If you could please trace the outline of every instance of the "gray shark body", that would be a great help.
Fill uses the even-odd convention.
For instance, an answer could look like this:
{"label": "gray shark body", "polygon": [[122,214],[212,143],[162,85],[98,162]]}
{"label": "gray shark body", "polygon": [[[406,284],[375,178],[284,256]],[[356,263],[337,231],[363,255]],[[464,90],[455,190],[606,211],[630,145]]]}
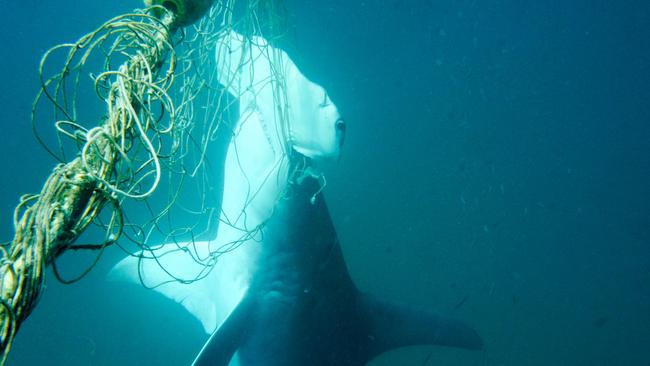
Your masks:
{"label": "gray shark body", "polygon": [[[321,188],[314,178],[305,178],[301,184],[293,183],[293,164],[302,159],[337,159],[345,135],[345,123],[325,90],[305,77],[284,51],[272,47],[261,37],[247,38],[235,32],[227,32],[218,39],[216,57],[219,83],[239,102],[239,115],[225,160],[223,197],[218,231],[215,237],[200,241],[164,243],[123,259],[110,271],[109,280],[143,284],[179,303],[200,321],[206,334],[212,334],[193,364],[199,366],[348,366],[363,365],[377,355],[389,349],[416,344],[435,344],[475,349],[481,346],[480,338],[472,329],[458,322],[441,318],[424,310],[381,301],[359,291],[349,276],[329,213],[321,194],[314,196]],[[286,113],[279,113],[278,103],[283,104]]]}
{"label": "gray shark body", "polygon": [[349,276],[334,226],[322,195],[318,195],[313,203],[311,199],[319,187],[315,179],[307,178],[300,184],[291,184],[285,198],[279,202],[264,231],[264,243],[257,270],[243,299],[225,321],[210,338],[195,361],[194,366],[224,366],[229,365],[252,366],[291,366],[324,365],[355,366],[364,365],[377,355],[390,349],[412,345],[440,345],[480,350],[483,342],[474,330],[461,322],[443,318],[424,309],[379,300],[358,290]]}

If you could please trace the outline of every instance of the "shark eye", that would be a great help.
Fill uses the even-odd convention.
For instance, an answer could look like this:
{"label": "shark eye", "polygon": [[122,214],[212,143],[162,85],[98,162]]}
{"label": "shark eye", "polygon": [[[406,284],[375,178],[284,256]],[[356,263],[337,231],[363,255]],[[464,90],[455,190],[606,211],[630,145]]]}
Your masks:
{"label": "shark eye", "polygon": [[340,118],[335,122],[335,126],[336,134],[339,140],[339,146],[342,147],[344,143],[345,139],[346,131],[346,125],[345,121],[341,118]]}
{"label": "shark eye", "polygon": [[335,124],[335,127],[336,131],[343,133],[345,132],[346,128],[346,124],[344,120],[342,119],[338,119]]}

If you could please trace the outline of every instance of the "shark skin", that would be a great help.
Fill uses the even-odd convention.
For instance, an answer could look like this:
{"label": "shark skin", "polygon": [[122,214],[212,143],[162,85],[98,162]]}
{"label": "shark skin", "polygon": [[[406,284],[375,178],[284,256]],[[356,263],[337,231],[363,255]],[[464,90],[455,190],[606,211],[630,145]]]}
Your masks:
{"label": "shark skin", "polygon": [[[320,190],[320,184],[314,178],[305,178],[298,184],[290,177],[291,165],[306,159],[336,159],[345,136],[345,124],[324,89],[305,78],[285,53],[268,45],[262,37],[249,39],[230,31],[217,42],[219,81],[240,103],[240,116],[233,130],[233,137],[226,157],[221,222],[216,238],[203,242],[165,244],[151,254],[143,253],[142,258],[128,257],[117,264],[109,276],[113,280],[145,284],[182,305],[200,321],[210,338],[195,361],[195,365],[265,366],[282,365],[362,365],[385,350],[416,344],[434,344],[477,349],[482,345],[477,333],[461,323],[439,317],[425,310],[381,301],[359,291],[349,277],[334,228]],[[237,249],[223,255],[205,278],[191,282],[207,269],[178,247],[194,250],[197,257],[205,258],[212,247],[244,239]],[[279,65],[284,71],[287,89],[288,123],[281,124],[274,107],[273,68]],[[247,239],[248,231],[256,234]],[[157,260],[143,259],[153,255]]]}
{"label": "shark skin", "polygon": [[[296,150],[308,158],[316,160],[337,160],[345,135],[345,123],[324,88],[306,78],[283,50],[273,47],[262,37],[246,37],[234,31],[222,33],[216,43],[216,54],[218,83],[239,102],[239,116],[232,129],[232,137],[225,156],[223,190],[218,230],[213,237],[201,241],[165,243],[127,257],[116,264],[109,274],[108,281],[140,283],[179,303],[200,321],[206,333],[211,334],[218,328],[240,302],[249,285],[249,280],[255,271],[263,239],[259,232],[271,215],[289,180],[291,156]],[[210,267],[196,260],[210,258],[215,252],[228,251],[220,256],[217,264]],[[287,105],[285,114],[279,112],[275,105],[279,98]],[[276,92],[282,85],[286,93]]]}
{"label": "shark skin", "polygon": [[287,194],[279,203],[264,230],[264,243],[259,259],[257,270],[243,299],[219,329],[213,333],[194,362],[193,366],[317,366],[322,365],[357,366],[364,365],[378,355],[391,349],[415,345],[438,345],[477,350],[482,348],[482,340],[475,330],[459,321],[445,318],[424,309],[381,300],[358,290],[349,276],[336,233],[322,194],[313,199],[315,193],[320,189],[317,181],[309,177],[298,183],[291,184]]}

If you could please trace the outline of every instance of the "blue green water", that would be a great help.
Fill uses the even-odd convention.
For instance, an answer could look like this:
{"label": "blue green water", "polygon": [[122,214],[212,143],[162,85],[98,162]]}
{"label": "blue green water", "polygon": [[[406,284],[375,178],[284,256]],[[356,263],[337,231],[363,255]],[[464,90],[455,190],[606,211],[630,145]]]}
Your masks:
{"label": "blue green water", "polygon": [[[650,365],[650,126],[650,3],[643,1],[422,1],[290,1],[285,2],[290,14],[292,57],[308,76],[326,88],[349,124],[342,161],[329,168],[326,194],[352,276],[361,289],[392,299],[406,301],[463,319],[475,325],[485,340],[486,350],[478,353],[426,347],[395,351],[376,360],[373,365]],[[206,337],[198,324],[178,306],[151,294],[103,284],[102,279],[111,262],[110,256],[87,279],[67,287],[49,278],[46,290],[35,312],[21,328],[9,365],[187,365]],[[53,44],[75,40],[105,20],[140,4],[82,3],[66,0],[54,4],[32,1],[4,2],[0,20],[0,85],[0,119],[3,127],[0,148],[2,238],[11,238],[10,216],[20,194],[37,191],[54,164],[32,138],[28,112],[38,87],[36,70],[42,53]]]}

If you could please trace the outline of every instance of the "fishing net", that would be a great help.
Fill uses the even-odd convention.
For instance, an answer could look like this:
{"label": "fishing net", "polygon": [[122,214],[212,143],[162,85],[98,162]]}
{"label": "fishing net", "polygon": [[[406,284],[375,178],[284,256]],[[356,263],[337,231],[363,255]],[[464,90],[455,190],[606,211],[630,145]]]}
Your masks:
{"label": "fishing net", "polygon": [[[148,1],[146,9],[116,17],[74,43],[58,45],[46,52],[40,65],[41,88],[33,105],[32,121],[37,138],[58,162],[39,194],[23,195],[14,213],[15,238],[0,246],[0,364],[4,364],[13,339],[21,323],[35,306],[43,285],[45,268],[51,265],[58,279],[67,283],[76,281],[91,270],[107,247],[116,243],[129,252],[142,251],[153,252],[157,243],[193,240],[214,229],[214,221],[218,216],[218,202],[211,198],[214,188],[210,178],[213,174],[208,152],[220,129],[228,128],[234,102],[215,81],[215,40],[219,33],[234,28],[242,29],[248,34],[263,34],[272,43],[283,23],[282,7],[273,1],[197,0]],[[59,255],[72,251],[93,251],[92,261],[73,277],[63,276],[56,265]],[[236,247],[236,243],[224,243],[205,258],[191,258],[207,268],[214,265],[221,254]]]}

